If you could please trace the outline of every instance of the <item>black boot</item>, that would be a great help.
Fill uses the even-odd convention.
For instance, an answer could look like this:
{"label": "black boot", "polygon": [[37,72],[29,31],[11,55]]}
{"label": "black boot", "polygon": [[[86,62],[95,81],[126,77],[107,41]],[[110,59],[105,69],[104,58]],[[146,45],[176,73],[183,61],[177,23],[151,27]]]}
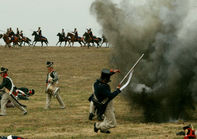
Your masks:
{"label": "black boot", "polygon": [[96,132],[97,133],[99,129],[96,127],[96,123],[94,123],[94,132]]}
{"label": "black boot", "polygon": [[103,121],[104,119],[103,115],[98,115],[97,117],[98,121]]}
{"label": "black boot", "polygon": [[100,130],[101,133],[104,133],[109,134],[111,132],[109,130],[103,131],[104,130]]}
{"label": "black boot", "polygon": [[89,120],[92,120],[94,116],[93,112],[92,114],[91,112],[89,115]]}

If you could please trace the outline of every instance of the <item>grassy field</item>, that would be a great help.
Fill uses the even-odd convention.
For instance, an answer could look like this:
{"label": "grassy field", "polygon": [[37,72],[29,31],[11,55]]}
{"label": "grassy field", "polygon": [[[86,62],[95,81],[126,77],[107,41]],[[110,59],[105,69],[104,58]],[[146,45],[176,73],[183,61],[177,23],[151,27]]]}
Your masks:
{"label": "grassy field", "polygon": [[[160,124],[154,123],[143,123],[141,112],[130,107],[128,102],[124,98],[122,94],[115,98],[114,103],[117,122],[117,127],[111,130],[112,134],[108,135],[100,133],[97,134],[93,132],[93,124],[95,121],[88,121],[89,107],[89,103],[87,99],[92,92],[92,85],[96,79],[100,76],[101,69],[105,67],[110,68],[108,61],[110,54],[110,48],[93,48],[89,49],[85,48],[72,48],[48,47],[40,48],[42,47],[28,48],[30,47],[22,48],[8,48],[0,47],[0,65],[7,67],[9,70],[9,75],[13,80],[17,87],[24,87],[36,89],[36,94],[31,97],[29,101],[20,101],[28,106],[28,113],[26,116],[22,116],[22,112],[15,108],[6,109],[8,116],[0,117],[0,136],[15,135],[21,136],[30,139],[53,139],[76,138],[121,138],[144,139],[180,139],[184,137],[177,137],[175,132],[182,130],[182,126],[192,122],[195,128],[197,125],[195,121],[184,122],[172,122]],[[45,81],[47,72],[46,65],[47,60],[55,62],[55,68],[58,73],[60,78],[59,81],[61,89],[61,95],[65,103],[66,107],[65,109],[59,109],[59,106],[57,102],[53,97],[52,102],[52,107],[49,111],[44,109],[45,103]],[[116,87],[115,86],[112,81],[111,85],[112,89]]]}

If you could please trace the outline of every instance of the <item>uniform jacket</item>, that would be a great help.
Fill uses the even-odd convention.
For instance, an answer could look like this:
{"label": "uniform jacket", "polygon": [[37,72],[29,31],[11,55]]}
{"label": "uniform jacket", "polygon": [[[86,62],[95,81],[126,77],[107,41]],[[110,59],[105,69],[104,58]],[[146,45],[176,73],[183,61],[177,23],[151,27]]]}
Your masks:
{"label": "uniform jacket", "polygon": [[118,95],[121,91],[119,89],[115,90],[117,91],[111,92],[110,86],[108,84],[104,83],[99,80],[97,80],[94,84],[94,93],[98,101],[101,102],[105,99],[108,98],[110,100],[111,100]]}
{"label": "uniform jacket", "polygon": [[58,80],[58,76],[56,71],[53,71],[47,74],[46,84],[47,83],[49,83],[49,78],[52,78],[52,83],[59,81]]}

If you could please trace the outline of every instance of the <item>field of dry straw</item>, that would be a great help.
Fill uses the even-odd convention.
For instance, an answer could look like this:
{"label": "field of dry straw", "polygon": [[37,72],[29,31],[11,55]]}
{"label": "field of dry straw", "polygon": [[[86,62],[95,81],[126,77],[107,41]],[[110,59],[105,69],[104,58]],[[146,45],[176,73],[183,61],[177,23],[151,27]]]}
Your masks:
{"label": "field of dry straw", "polygon": [[[13,80],[17,87],[24,87],[36,89],[36,94],[31,97],[29,101],[20,101],[28,106],[28,113],[25,117],[18,109],[14,108],[7,109],[8,116],[0,117],[0,136],[12,135],[16,135],[28,138],[29,139],[53,139],[76,138],[122,138],[145,139],[180,139],[184,137],[177,137],[175,133],[181,130],[183,125],[191,123],[197,128],[197,125],[195,121],[181,122],[172,122],[160,124],[156,123],[143,123],[142,121],[143,117],[140,111],[130,107],[128,102],[125,99],[122,94],[115,98],[114,103],[117,122],[118,123],[117,127],[111,130],[111,134],[108,135],[100,133],[97,134],[93,132],[93,124],[95,121],[88,121],[89,105],[88,98],[92,91],[92,85],[97,78],[99,78],[101,69],[105,67],[110,69],[108,61],[111,48],[89,48],[91,49],[83,48],[71,48],[47,47],[43,48],[39,47],[33,48],[8,48],[0,47],[0,66],[6,66],[9,70],[9,75]],[[55,99],[52,99],[52,107],[49,111],[44,109],[45,103],[45,82],[47,71],[45,64],[47,60],[55,62],[55,68],[58,73],[60,78],[59,81],[61,89],[61,95],[65,103],[66,107],[65,109],[59,109],[59,105]],[[112,90],[116,87],[113,83],[113,79],[116,80],[113,76],[111,86]]]}

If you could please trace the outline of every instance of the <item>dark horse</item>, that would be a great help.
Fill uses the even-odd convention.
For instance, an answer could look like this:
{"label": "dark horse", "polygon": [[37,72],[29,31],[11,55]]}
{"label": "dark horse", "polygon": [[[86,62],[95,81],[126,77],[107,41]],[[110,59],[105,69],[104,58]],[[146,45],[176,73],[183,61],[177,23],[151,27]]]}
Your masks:
{"label": "dark horse", "polygon": [[93,39],[86,31],[83,35],[84,36],[84,40],[87,44],[89,49],[90,43],[92,43],[94,45],[95,42],[97,44],[97,48],[98,48],[100,43],[102,39],[99,37],[95,37],[94,35]]}
{"label": "dark horse", "polygon": [[48,42],[47,38],[43,37],[44,36],[39,36],[35,30],[32,34],[32,36],[35,36],[34,39],[33,43],[31,44],[34,45],[34,47],[37,42],[41,42],[41,46],[43,46],[43,41],[48,47]]}
{"label": "dark horse", "polygon": [[81,37],[79,37],[76,39],[74,34],[73,34],[69,32],[67,33],[67,37],[70,37],[70,41],[72,42],[72,47],[74,44],[74,42],[78,42],[82,47],[82,43],[84,43],[83,40],[83,38]]}
{"label": "dark horse", "polygon": [[56,45],[57,45],[59,42],[61,47],[62,42],[65,42],[65,47],[68,41],[70,46],[70,39],[67,37],[62,37],[64,36],[60,33],[59,33],[56,35],[60,38],[59,39]]}

